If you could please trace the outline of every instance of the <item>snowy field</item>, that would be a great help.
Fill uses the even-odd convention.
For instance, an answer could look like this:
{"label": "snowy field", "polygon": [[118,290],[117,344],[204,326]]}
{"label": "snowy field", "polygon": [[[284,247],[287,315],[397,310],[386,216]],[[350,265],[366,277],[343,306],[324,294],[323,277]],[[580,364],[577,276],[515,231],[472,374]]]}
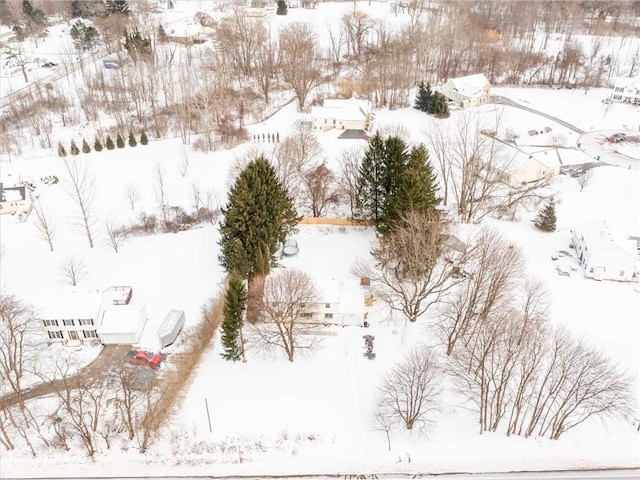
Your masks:
{"label": "snowy field", "polygon": [[[640,432],[636,431],[640,407],[640,290],[637,284],[587,281],[579,269],[567,277],[558,275],[550,255],[569,246],[569,228],[580,222],[603,217],[626,231],[640,234],[640,170],[603,166],[593,169],[592,179],[582,192],[575,178],[562,175],[553,180],[559,224],[556,233],[542,233],[531,225],[537,211],[520,211],[516,221],[485,220],[493,227],[523,247],[528,273],[542,281],[551,296],[551,323],[565,327],[606,354],[634,380],[636,419],[631,421],[588,421],[555,441],[537,438],[506,437],[505,433],[478,433],[476,416],[443,384],[442,404],[432,428],[423,436],[393,431],[389,448],[385,434],[374,426],[373,413],[381,377],[415,344],[439,348],[429,327],[432,313],[411,326],[389,314],[378,301],[368,310],[369,328],[325,326],[319,348],[291,364],[282,356],[265,355],[249,348],[246,363],[226,363],[220,356],[219,338],[210,346],[160,437],[145,455],[139,455],[136,442],[106,450],[90,461],[79,448],[65,453],[52,449],[32,460],[24,450],[1,451],[0,477],[101,475],[106,471],[113,475],[263,475],[319,473],[496,471],[640,467]],[[70,255],[83,263],[86,271],[76,291],[103,290],[111,285],[132,285],[135,296],[146,304],[149,318],[139,346],[154,350],[158,348],[155,332],[168,309],[184,309],[188,328],[201,321],[201,308],[218,293],[225,274],[218,263],[218,226],[205,223],[190,231],[129,238],[116,253],[108,243],[105,224],[127,224],[144,212],[158,213],[158,175],[163,177],[168,203],[192,211],[194,188],[224,204],[238,162],[258,154],[272,155],[274,144],[249,142],[231,150],[204,154],[182,145],[179,139],[167,139],[136,147],[79,155],[95,185],[96,246],[92,250],[76,223],[67,193],[64,163],[52,150],[36,150],[2,161],[1,176],[36,183],[36,194],[56,220],[55,252],[37,237],[32,218],[23,223],[10,216],[0,216],[0,286],[36,306],[44,294],[71,290],[60,269]],[[638,129],[640,110],[627,105],[604,104],[608,89],[558,90],[535,88],[495,88],[493,92],[557,117],[587,131]],[[299,268],[316,278],[350,279],[354,261],[368,258],[376,234],[368,227],[302,226],[296,234],[301,253],[282,262],[281,268]],[[557,134],[566,150],[566,164],[591,163],[593,157],[576,149],[577,134],[550,120],[516,108],[489,105],[469,111],[471,115],[502,116],[501,129],[516,132],[522,145],[549,145]],[[425,142],[427,132],[438,122],[454,122],[463,112],[455,111],[449,120],[436,120],[412,108],[376,111],[376,125],[383,130],[403,126],[411,143]],[[250,135],[277,132],[284,138],[295,120],[310,117],[298,113],[293,102],[266,121],[247,126]],[[367,147],[365,141],[337,139],[338,131],[317,134],[328,166],[336,170],[344,150]],[[42,362],[64,354],[83,366],[98,354],[98,348],[43,347]],[[352,8],[350,1],[338,4],[320,4],[317,12],[319,29]],[[363,334],[374,334],[375,361],[363,357]],[[393,20],[386,3],[374,1],[367,12]],[[192,17],[193,9],[177,9],[165,21],[178,23]],[[529,138],[527,131],[551,126],[550,133]],[[287,21],[303,18],[305,9],[291,9]],[[132,209],[124,192],[134,188],[138,197]],[[40,179],[53,174],[62,180],[57,185],[47,185]],[[64,141],[79,131],[59,130]],[[286,19],[274,17],[274,26]]]}

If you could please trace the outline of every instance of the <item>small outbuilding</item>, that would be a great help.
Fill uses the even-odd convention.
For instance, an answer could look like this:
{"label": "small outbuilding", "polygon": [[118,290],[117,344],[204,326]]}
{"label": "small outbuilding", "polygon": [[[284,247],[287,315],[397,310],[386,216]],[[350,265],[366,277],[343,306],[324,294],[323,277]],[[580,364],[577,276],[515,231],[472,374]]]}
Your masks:
{"label": "small outbuilding", "polygon": [[163,348],[172,344],[176,339],[183,327],[185,322],[185,313],[181,310],[171,309],[161,324],[158,330],[158,334],[160,342]]}
{"label": "small outbuilding", "polygon": [[112,286],[103,293],[101,306],[97,321],[98,326],[97,331],[98,336],[103,344],[138,344],[147,320],[146,306],[134,300],[132,286]]}

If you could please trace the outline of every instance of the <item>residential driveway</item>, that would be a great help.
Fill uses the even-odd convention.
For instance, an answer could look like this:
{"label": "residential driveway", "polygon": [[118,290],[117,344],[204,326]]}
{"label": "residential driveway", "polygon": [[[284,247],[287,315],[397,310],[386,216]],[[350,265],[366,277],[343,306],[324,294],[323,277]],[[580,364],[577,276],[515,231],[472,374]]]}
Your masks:
{"label": "residential driveway", "polygon": [[[98,356],[89,364],[79,370],[72,376],[72,380],[79,377],[85,379],[97,379],[106,377],[109,373],[123,365],[126,352],[131,349],[131,345],[106,345],[102,349]],[[29,400],[53,394],[57,388],[62,388],[63,384],[62,380],[57,380],[52,383],[43,383],[37,384],[25,390],[22,396],[24,400]],[[19,397],[15,394],[10,394],[0,398],[0,403],[4,406],[10,406],[19,402]]]}

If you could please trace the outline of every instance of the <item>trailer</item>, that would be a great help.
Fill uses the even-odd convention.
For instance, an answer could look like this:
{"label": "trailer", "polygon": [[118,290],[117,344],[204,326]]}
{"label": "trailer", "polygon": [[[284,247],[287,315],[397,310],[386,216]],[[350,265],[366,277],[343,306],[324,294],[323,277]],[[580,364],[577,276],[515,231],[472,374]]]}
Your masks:
{"label": "trailer", "polygon": [[169,346],[174,342],[184,325],[185,321],[185,313],[181,310],[170,310],[158,329],[158,334],[162,348]]}

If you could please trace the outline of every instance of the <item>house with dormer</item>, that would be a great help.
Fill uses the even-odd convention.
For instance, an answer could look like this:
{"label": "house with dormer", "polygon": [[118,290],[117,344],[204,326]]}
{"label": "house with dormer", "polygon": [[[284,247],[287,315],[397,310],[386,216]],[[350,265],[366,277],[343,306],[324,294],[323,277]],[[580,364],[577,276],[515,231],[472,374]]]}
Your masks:
{"label": "house with dormer", "polygon": [[313,130],[317,132],[325,132],[332,129],[347,130],[360,130],[366,132],[371,131],[373,124],[372,103],[368,100],[353,97],[348,99],[324,99],[322,106],[312,106],[311,111]]}
{"label": "house with dormer", "polygon": [[439,89],[442,94],[451,101],[463,108],[481,105],[487,102],[490,96],[491,86],[484,74],[476,74],[457,78],[452,78],[446,81]]}

